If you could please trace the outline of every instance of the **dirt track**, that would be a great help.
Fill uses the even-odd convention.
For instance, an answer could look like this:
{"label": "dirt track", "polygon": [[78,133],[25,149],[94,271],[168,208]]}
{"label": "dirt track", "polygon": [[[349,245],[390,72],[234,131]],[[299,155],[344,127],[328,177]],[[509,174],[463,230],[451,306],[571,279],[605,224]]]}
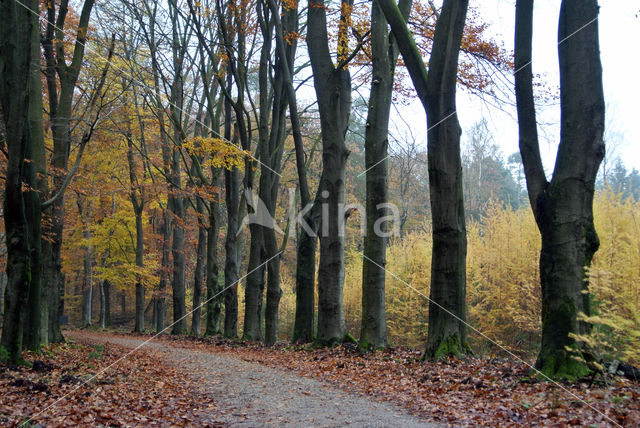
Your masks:
{"label": "dirt track", "polygon": [[[230,426],[277,426],[338,427],[346,426],[363,427],[433,427],[438,426],[407,414],[390,404],[377,402],[367,397],[343,391],[335,387],[313,379],[302,377],[287,371],[271,368],[226,355],[221,355],[211,352],[182,348],[179,344],[160,340],[155,340],[145,344],[143,348],[161,352],[167,363],[184,370],[185,375],[198,382],[217,404],[218,412],[214,419]],[[146,339],[74,331],[66,333],[69,337],[79,341],[94,343],[111,343],[133,349],[143,343]]]}

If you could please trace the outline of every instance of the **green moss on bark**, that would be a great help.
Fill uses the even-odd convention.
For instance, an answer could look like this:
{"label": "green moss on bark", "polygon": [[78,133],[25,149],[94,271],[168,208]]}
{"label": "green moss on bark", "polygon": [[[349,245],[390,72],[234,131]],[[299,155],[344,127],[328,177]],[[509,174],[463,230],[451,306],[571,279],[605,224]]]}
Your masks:
{"label": "green moss on bark", "polygon": [[542,373],[552,379],[557,380],[563,380],[571,382],[575,382],[589,375],[591,371],[587,365],[586,361],[580,356],[580,352],[575,344],[570,347],[576,350],[572,353],[565,350],[556,350],[545,355],[541,355],[537,365]]}
{"label": "green moss on bark", "polygon": [[456,356],[458,357],[464,355],[472,354],[471,348],[469,347],[467,343],[461,343],[458,334],[448,336],[445,340],[444,339],[432,354],[427,352],[423,355],[423,359],[432,358],[438,360],[450,356]]}

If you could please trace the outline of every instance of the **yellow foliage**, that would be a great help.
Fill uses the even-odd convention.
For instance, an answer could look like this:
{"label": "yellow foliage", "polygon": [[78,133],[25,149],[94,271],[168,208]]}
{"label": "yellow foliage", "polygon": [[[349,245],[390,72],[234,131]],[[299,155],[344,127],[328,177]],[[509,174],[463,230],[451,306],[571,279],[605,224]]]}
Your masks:
{"label": "yellow foliage", "polygon": [[248,152],[240,149],[221,138],[208,138],[199,136],[190,139],[184,142],[183,146],[190,155],[197,156],[203,159],[202,164],[215,168],[221,168],[230,169],[234,167],[242,169],[244,165],[244,160],[252,154]]}
{"label": "yellow foliage", "polygon": [[[529,207],[525,207],[515,211],[492,201],[481,222],[468,224],[467,287],[467,321],[484,334],[513,351],[533,358],[538,351],[540,332],[540,303],[539,266],[540,236]],[[640,203],[609,191],[596,195],[594,206],[595,221],[601,244],[589,271],[592,312],[591,317],[581,316],[594,326],[589,336],[575,336],[580,341],[589,345],[597,356],[604,358],[618,358],[634,364],[640,364],[640,223]],[[427,233],[410,233],[401,240],[391,241],[387,251],[387,269],[395,275],[387,274],[387,313],[389,343],[421,347],[425,344],[427,328],[431,249],[431,236]],[[351,333],[359,334],[362,267],[362,260],[359,253],[352,252],[346,256],[344,301],[347,326]],[[478,354],[496,351],[485,339],[470,331],[468,340]]]}

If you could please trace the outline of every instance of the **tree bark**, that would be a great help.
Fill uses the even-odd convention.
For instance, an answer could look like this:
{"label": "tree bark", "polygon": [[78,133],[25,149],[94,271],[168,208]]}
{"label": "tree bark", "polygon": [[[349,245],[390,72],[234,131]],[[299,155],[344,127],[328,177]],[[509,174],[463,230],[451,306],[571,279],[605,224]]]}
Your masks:
{"label": "tree bark", "polygon": [[[35,171],[31,161],[33,157],[33,141],[29,122],[24,120],[29,114],[29,97],[33,27],[36,23],[29,11],[13,2],[1,2],[0,7],[3,19],[0,34],[0,99],[6,131],[6,144],[8,157],[6,169],[4,211],[7,251],[7,288],[5,294],[5,309],[2,333],[0,344],[8,353],[9,359],[13,362],[20,362],[23,342],[24,323],[27,318],[27,305],[30,300],[30,292],[33,297],[39,280],[33,281],[33,274],[38,275],[37,266],[39,249],[33,245],[41,238],[33,234],[38,232],[40,221],[40,200],[36,188]],[[35,334],[39,342],[40,325],[33,325],[34,318],[30,316],[27,326],[29,334]],[[26,6],[38,10],[37,2],[28,1]],[[28,191],[23,191],[23,186],[27,186]],[[37,221],[37,227],[34,227],[33,221]]]}
{"label": "tree bark", "polygon": [[[349,70],[345,67],[335,68],[329,49],[325,8],[322,0],[310,0],[308,11],[308,25],[307,40],[320,116],[323,151],[323,167],[315,203],[322,207],[322,215],[320,239],[320,259],[318,273],[318,323],[317,342],[324,344],[330,344],[342,341],[346,334],[343,303],[344,261],[344,237],[345,169],[349,151],[346,147],[345,138],[351,111],[351,79]],[[338,54],[338,62],[346,59],[347,20],[352,3],[348,0],[342,0],[340,33],[345,42],[339,43]]]}
{"label": "tree bark", "polygon": [[589,333],[589,325],[579,320],[579,313],[590,314],[588,287],[586,271],[600,244],[593,222],[593,199],[596,175],[605,153],[603,140],[605,108],[602,81],[602,69],[600,60],[597,16],[599,8],[595,0],[582,1],[566,0],[562,2],[558,30],[558,48],[560,67],[561,127],[560,142],[551,181],[547,181],[540,158],[532,83],[531,60],[532,18],[533,0],[518,0],[516,4],[516,90],[520,136],[520,146],[531,204],[542,239],[540,270],[542,294],[542,340],[536,366],[550,377],[574,380],[589,373],[588,363],[593,357],[588,349],[576,342],[575,335]]}
{"label": "tree bark", "polygon": [[198,240],[196,252],[196,265],[194,275],[193,304],[191,334],[196,335],[201,335],[202,293],[202,288],[204,280],[207,251],[207,229],[202,223],[205,214],[204,209],[204,203],[201,198],[196,197],[196,209],[198,217]]}
{"label": "tree bark", "polygon": [[219,201],[210,201],[209,210],[209,224],[207,230],[207,239],[206,282],[207,292],[206,315],[205,336],[211,336],[222,334],[221,321],[223,297],[221,294],[222,290],[219,281],[218,252],[219,214]]}
{"label": "tree bark", "polygon": [[384,13],[389,22],[419,97],[426,111],[428,130],[428,162],[431,208],[433,223],[433,242],[428,333],[427,344],[424,356],[438,358],[442,356],[467,352],[465,324],[466,265],[466,230],[464,214],[460,144],[461,130],[457,119],[455,99],[458,57],[468,5],[468,0],[445,0],[437,21],[428,74],[416,45],[398,8],[392,0],[379,0]]}
{"label": "tree bark", "polygon": [[238,301],[237,287],[239,267],[238,262],[237,233],[239,202],[239,180],[237,168],[234,167],[230,170],[225,170],[225,184],[227,215],[227,231],[225,243],[225,253],[226,251],[224,272],[225,276],[225,294],[224,303],[225,307],[224,328],[224,337],[233,338],[237,337]]}
{"label": "tree bark", "polygon": [[82,297],[82,318],[81,323],[82,327],[92,326],[93,281],[93,258],[92,247],[90,242],[91,238],[91,231],[89,227],[91,219],[91,203],[87,199],[79,197],[77,205],[83,228],[83,238],[86,242],[84,247],[83,268]]}
{"label": "tree bark", "polygon": [[[53,144],[53,153],[51,159],[51,168],[54,173],[52,182],[51,195],[61,195],[45,210],[49,220],[45,225],[44,234],[50,242],[45,244],[44,276],[48,307],[48,338],[50,342],[61,342],[63,338],[60,329],[59,319],[61,315],[59,308],[60,304],[56,297],[63,283],[61,252],[63,236],[65,211],[64,184],[66,179],[71,139],[72,106],[75,87],[83,63],[87,31],[79,31],[74,44],[71,63],[67,65],[63,30],[68,12],[68,0],[64,0],[59,3],[59,9],[56,16],[56,2],[47,2],[47,26],[43,45],[46,63],[46,77],[49,100],[49,111]],[[86,0],[83,4],[77,28],[87,28],[95,0]]]}
{"label": "tree bark", "polygon": [[[285,29],[290,32],[298,32],[298,14],[297,7],[291,9],[283,15],[287,18],[284,24],[280,21],[280,17],[274,0],[268,0],[275,20],[276,49],[281,66],[281,72],[289,110],[296,157],[296,164],[299,183],[301,205],[302,209],[311,208],[313,204],[311,200],[306,172],[307,167],[305,159],[304,146],[298,113],[296,95],[292,79],[293,61],[296,44],[296,40],[285,45],[283,33]],[[298,342],[309,342],[313,340],[313,329],[315,298],[314,292],[315,280],[315,259],[317,243],[317,229],[313,220],[313,210],[309,209],[303,219],[310,227],[311,233],[305,228],[298,237],[296,260],[296,303],[293,341]]]}
{"label": "tree bark", "polygon": [[[371,23],[372,80],[365,134],[366,202],[366,234],[364,240],[364,249],[362,287],[362,311],[360,341],[360,348],[365,349],[386,347],[387,343],[386,315],[385,304],[386,248],[388,237],[388,227],[383,219],[387,214],[386,205],[388,201],[388,127],[392,97],[395,68],[398,52],[395,42],[389,33],[387,21],[377,1],[372,2]],[[411,8],[411,2],[406,0],[402,6],[405,20]]]}

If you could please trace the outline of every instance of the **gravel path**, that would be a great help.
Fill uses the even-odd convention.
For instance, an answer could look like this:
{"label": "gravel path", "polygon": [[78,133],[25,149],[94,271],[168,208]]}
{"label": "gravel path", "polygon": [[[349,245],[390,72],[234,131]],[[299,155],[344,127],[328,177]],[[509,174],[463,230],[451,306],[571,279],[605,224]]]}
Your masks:
{"label": "gravel path", "polygon": [[[377,402],[367,397],[346,392],[328,384],[284,371],[245,361],[240,359],[208,352],[182,348],[173,344],[161,341],[147,343],[144,347],[164,352],[168,361],[183,369],[186,375],[199,382],[216,403],[218,410],[215,419],[231,426],[251,427],[266,426],[339,427],[345,426],[364,427],[436,427],[437,425],[407,414],[401,409],[390,404]],[[142,343],[143,339],[116,337],[83,332],[78,339],[95,343],[112,343],[132,349]]]}

